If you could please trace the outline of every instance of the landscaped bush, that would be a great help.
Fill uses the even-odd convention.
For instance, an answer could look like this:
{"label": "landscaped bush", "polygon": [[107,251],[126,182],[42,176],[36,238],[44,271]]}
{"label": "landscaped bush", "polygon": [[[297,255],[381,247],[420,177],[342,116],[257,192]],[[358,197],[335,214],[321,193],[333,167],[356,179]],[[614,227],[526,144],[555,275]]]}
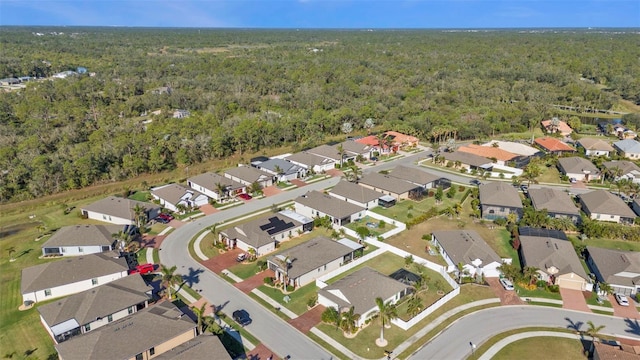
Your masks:
{"label": "landscaped bush", "polygon": [[272,286],[274,285],[274,278],[272,277],[265,277],[263,280],[265,284]]}
{"label": "landscaped bush", "polygon": [[558,293],[559,291],[559,286],[557,285],[549,285],[547,288],[547,290],[553,293]]}
{"label": "landscaped bush", "polygon": [[494,220],[494,223],[499,226],[505,226],[507,222],[507,220],[503,218],[498,218]]}
{"label": "landscaped bush", "polygon": [[546,281],[542,280],[538,280],[536,283],[536,285],[538,288],[542,288],[544,289],[547,285]]}
{"label": "landscaped bush", "polygon": [[286,291],[289,292],[293,292],[295,289],[295,287],[291,285],[287,285],[286,287]]}
{"label": "landscaped bush", "polygon": [[317,302],[318,298],[318,296],[317,295],[313,295],[312,297],[308,299],[307,304],[308,307],[310,308],[315,306]]}
{"label": "landscaped bush", "polygon": [[465,187],[461,185],[458,187],[458,192],[463,192],[465,189]]}
{"label": "landscaped bush", "polygon": [[382,220],[380,220],[378,224],[378,228],[383,229],[386,227],[386,222]]}

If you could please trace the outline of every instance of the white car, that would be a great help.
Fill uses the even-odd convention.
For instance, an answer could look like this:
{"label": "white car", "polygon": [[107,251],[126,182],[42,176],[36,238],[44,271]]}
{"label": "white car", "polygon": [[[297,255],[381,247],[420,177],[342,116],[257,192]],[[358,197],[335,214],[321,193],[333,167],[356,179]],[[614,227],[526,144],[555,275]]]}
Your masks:
{"label": "white car", "polygon": [[502,278],[499,280],[504,289],[509,291],[513,291],[514,289],[513,283],[509,280],[505,278]]}
{"label": "white car", "polygon": [[626,296],[625,295],[616,293],[615,296],[616,301],[617,301],[620,306],[629,306],[629,302]]}

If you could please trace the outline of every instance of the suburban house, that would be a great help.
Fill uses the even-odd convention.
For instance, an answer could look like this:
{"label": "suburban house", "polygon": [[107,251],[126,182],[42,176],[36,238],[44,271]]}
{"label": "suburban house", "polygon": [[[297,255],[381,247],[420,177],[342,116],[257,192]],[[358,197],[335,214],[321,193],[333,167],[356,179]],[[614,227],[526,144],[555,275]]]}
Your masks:
{"label": "suburban house", "polygon": [[241,194],[246,192],[246,185],[215,173],[211,172],[207,172],[188,179],[187,184],[193,189],[218,202],[233,198],[236,195]]}
{"label": "suburban house", "polygon": [[57,344],[67,340],[75,336],[95,330],[114,321],[121,319],[147,307],[152,294],[152,287],[146,284],[140,274],[134,274],[91,289],[64,298],[38,307],[42,324]]}
{"label": "suburban house", "polygon": [[497,277],[501,274],[498,268],[502,265],[503,261],[476,231],[470,230],[452,230],[450,231],[434,231],[432,234],[432,242],[439,248],[442,255],[448,266],[446,272],[454,272],[459,271],[458,265],[462,264],[465,273],[472,277],[480,276],[489,277]]}
{"label": "suburban house", "polygon": [[547,153],[561,154],[564,153],[572,153],[577,151],[575,149],[564,142],[558,139],[551,137],[544,137],[535,139],[535,144],[541,148],[541,149]]}
{"label": "suburban house", "polygon": [[633,201],[631,205],[633,210],[634,210],[637,215],[640,216],[640,198],[638,198]]}
{"label": "suburban house", "polygon": [[640,287],[640,252],[632,251],[626,251],[600,248],[589,246],[586,249],[586,261],[591,271],[595,276],[598,282],[603,282],[611,285],[613,293],[621,293],[627,295],[636,295]]}
{"label": "suburban house", "polygon": [[614,126],[612,135],[614,135],[620,139],[622,140],[627,139],[633,139],[637,137],[637,133],[621,124],[619,125]]}
{"label": "suburban house", "polygon": [[252,163],[252,165],[258,169],[273,175],[278,182],[288,182],[294,179],[306,177],[307,170],[303,167],[283,159],[273,158],[265,161]]}
{"label": "suburban house", "polygon": [[74,225],[63,227],[56,231],[42,246],[42,256],[75,256],[99,253],[111,251],[117,249],[117,241],[113,235],[125,230],[123,225]]}
{"label": "suburban house", "polygon": [[336,149],[338,146],[342,146],[344,152],[345,152],[349,159],[356,159],[359,155],[366,159],[370,158],[373,151],[372,147],[368,145],[364,144],[352,140],[348,140],[336,145]]}
{"label": "suburban house", "polygon": [[268,268],[274,271],[276,280],[280,282],[286,282],[288,286],[301,287],[353,260],[358,252],[362,252],[363,246],[346,238],[339,241],[335,241],[325,237],[317,237],[289,249],[280,252],[270,257],[267,261]]}
{"label": "suburban house", "polygon": [[366,212],[365,208],[359,206],[318,191],[310,191],[305,194],[295,199],[295,212],[311,218],[321,218],[327,216],[329,217],[334,227],[340,227],[364,217]]}
{"label": "suburban house", "polygon": [[577,141],[577,145],[585,150],[585,155],[590,156],[604,156],[608,157],[614,149],[609,143],[603,140],[594,138],[583,138]]}
{"label": "suburban house", "polygon": [[612,144],[617,152],[622,156],[629,159],[636,160],[640,159],[640,142],[630,139],[618,141]]}
{"label": "suburban house", "polygon": [[335,168],[336,161],[332,159],[313,154],[306,151],[302,151],[285,157],[285,160],[302,167],[308,170],[317,173],[321,173]]}
{"label": "suburban house", "polygon": [[611,359],[622,360],[638,360],[640,357],[640,349],[636,346],[626,344],[622,344],[619,342],[601,342],[595,341],[593,344],[593,353],[592,360],[607,360]]}
{"label": "suburban house", "polygon": [[599,169],[590,161],[581,157],[574,157],[559,158],[558,162],[558,167],[561,173],[572,179],[587,182],[600,179],[601,175]]}
{"label": "suburban house", "polygon": [[491,160],[495,163],[499,165],[506,165],[507,162],[517,157],[517,155],[501,149],[497,147],[489,146],[483,146],[479,145],[469,144],[470,145],[462,146],[458,147],[457,151],[468,153],[483,157]]}
{"label": "suburban house", "polygon": [[607,161],[602,164],[605,169],[610,172],[616,182],[617,181],[623,179],[627,179],[633,182],[633,183],[640,184],[640,167],[633,162],[624,160],[622,161]]}
{"label": "suburban house", "polygon": [[417,137],[400,133],[395,131],[388,131],[384,133],[384,138],[386,142],[398,148],[403,147],[414,147],[418,145],[419,141]]}
{"label": "suburban house", "polygon": [[340,163],[346,161],[349,159],[354,159],[356,156],[348,156],[345,152],[341,158],[340,153],[335,145],[333,146],[324,144],[317,147],[307,150],[307,153],[313,154],[334,162],[336,164],[342,164]]}
{"label": "suburban house", "polygon": [[412,183],[419,186],[424,190],[441,186],[445,189],[451,186],[450,180],[442,178],[441,177],[416,168],[401,165],[394,168],[388,175],[392,177]]}
{"label": "suburban house", "polygon": [[494,220],[498,218],[506,218],[510,214],[515,214],[517,219],[520,219],[523,213],[523,205],[518,191],[510,184],[502,182],[490,182],[479,186],[479,196],[482,218],[490,220]]}
{"label": "suburban house", "polygon": [[388,175],[372,172],[363,175],[359,182],[360,185],[393,197],[397,200],[406,199],[415,199],[421,197],[423,192],[422,186]]}
{"label": "suburban house", "polygon": [[96,330],[61,343],[55,346],[60,360],[85,359],[139,359],[146,360],[154,358],[190,340],[194,339],[197,335],[197,324],[182,312],[169,301],[164,301],[156,305],[148,307],[120,320],[115,321]]}
{"label": "suburban house", "polygon": [[594,220],[628,224],[633,224],[636,217],[636,215],[622,199],[608,191],[604,190],[596,190],[588,193],[582,194],[579,196],[582,209],[589,218]]}
{"label": "suburban house", "polygon": [[254,252],[254,256],[261,256],[275,250],[278,243],[312,230],[313,228],[313,220],[290,210],[284,210],[278,213],[254,220],[220,231],[219,235],[219,239],[225,243],[229,248],[239,248],[248,252]]}
{"label": "suburban house", "polygon": [[540,123],[547,133],[558,133],[565,137],[570,135],[574,131],[567,123],[556,118],[548,120],[544,120]]}
{"label": "suburban house", "polygon": [[[112,196],[103,199],[88,205],[84,206],[81,210],[82,215],[87,218],[120,225],[136,225],[136,219],[139,215],[147,220],[151,220],[155,218],[160,214],[161,208],[160,206],[150,203]],[[136,215],[136,209],[140,209],[141,213]]]}
{"label": "suburban house", "polygon": [[204,334],[204,333],[160,355],[153,358],[155,360],[197,360],[204,356],[216,360],[232,360],[232,358],[229,354],[218,336],[211,334]]}
{"label": "suburban house", "polygon": [[403,283],[388,276],[382,274],[368,267],[365,267],[350,274],[318,291],[318,303],[326,307],[332,307],[341,312],[349,311],[350,307],[354,307],[354,313],[361,315],[355,326],[359,327],[376,314],[378,309],[375,300],[378,297],[382,298],[385,303],[389,302],[393,303],[397,302],[411,291],[411,286]]}
{"label": "suburban house", "polygon": [[28,306],[34,303],[66,296],[87,290],[127,276],[128,272],[127,262],[125,258],[114,258],[99,253],[78,257],[72,257],[68,259],[50,262],[22,269],[21,290],[24,305]]}
{"label": "suburban house", "polygon": [[455,151],[453,152],[446,152],[439,154],[444,158],[446,162],[446,167],[452,167],[458,169],[464,169],[470,172],[473,170],[487,170],[491,169],[492,165],[492,161],[489,159],[484,157],[469,153],[460,151]]}
{"label": "suburban house", "polygon": [[273,175],[261,170],[248,166],[240,165],[240,166],[226,170],[223,175],[227,178],[240,183],[246,186],[250,186],[254,183],[258,183],[262,188],[268,187],[274,184],[274,179]]}
{"label": "suburban house", "polygon": [[549,216],[553,218],[569,218],[574,224],[578,224],[580,221],[580,212],[570,195],[567,192],[556,189],[548,188],[544,188],[534,189],[532,188],[528,190],[528,195],[531,201],[533,208],[537,211],[546,209]]}
{"label": "suburban house", "polygon": [[328,193],[330,195],[340,200],[343,200],[368,210],[378,206],[378,199],[384,195],[384,194],[345,180],[342,180],[332,188]]}
{"label": "suburban house", "polygon": [[494,147],[522,157],[530,157],[539,155],[540,151],[534,147],[519,142],[505,141],[496,140],[492,140],[484,144],[481,146],[488,147]]}
{"label": "suburban house", "polygon": [[397,151],[398,147],[394,145],[389,145],[384,138],[379,138],[375,135],[372,135],[353,140],[353,141],[369,146],[372,152],[377,152],[380,154],[390,154]]}
{"label": "suburban house", "polygon": [[199,208],[200,206],[208,204],[208,197],[205,195],[192,189],[179,184],[169,184],[151,189],[151,194],[153,198],[159,201],[159,203],[167,209],[174,212],[182,212],[181,207],[185,209],[194,208]]}
{"label": "suburban house", "polygon": [[531,234],[523,235],[522,229],[519,237],[520,243],[519,250],[522,268],[529,266],[537,268],[538,278],[554,285],[564,288],[585,291],[592,291],[592,284],[589,282],[588,277],[572,244],[561,231],[537,231],[545,229],[531,229]]}

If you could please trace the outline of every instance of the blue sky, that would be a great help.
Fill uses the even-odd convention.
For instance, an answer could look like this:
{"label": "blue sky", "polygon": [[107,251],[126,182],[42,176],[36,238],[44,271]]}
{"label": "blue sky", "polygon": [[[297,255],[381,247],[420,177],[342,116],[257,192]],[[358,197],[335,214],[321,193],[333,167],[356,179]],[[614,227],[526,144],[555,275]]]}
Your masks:
{"label": "blue sky", "polygon": [[640,0],[632,0],[445,0],[244,0],[84,0],[0,0],[0,25],[128,26],[165,27],[289,28],[502,28],[525,27],[640,27]]}

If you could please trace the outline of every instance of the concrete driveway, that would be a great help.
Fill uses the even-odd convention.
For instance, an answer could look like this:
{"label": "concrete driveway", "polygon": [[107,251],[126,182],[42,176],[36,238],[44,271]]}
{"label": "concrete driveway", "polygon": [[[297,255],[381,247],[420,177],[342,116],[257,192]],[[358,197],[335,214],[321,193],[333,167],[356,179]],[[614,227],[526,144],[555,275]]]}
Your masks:
{"label": "concrete driveway", "polygon": [[569,289],[560,288],[560,293],[562,298],[563,304],[563,309],[568,309],[587,312],[592,312],[590,308],[587,305],[586,300],[582,291]]}

